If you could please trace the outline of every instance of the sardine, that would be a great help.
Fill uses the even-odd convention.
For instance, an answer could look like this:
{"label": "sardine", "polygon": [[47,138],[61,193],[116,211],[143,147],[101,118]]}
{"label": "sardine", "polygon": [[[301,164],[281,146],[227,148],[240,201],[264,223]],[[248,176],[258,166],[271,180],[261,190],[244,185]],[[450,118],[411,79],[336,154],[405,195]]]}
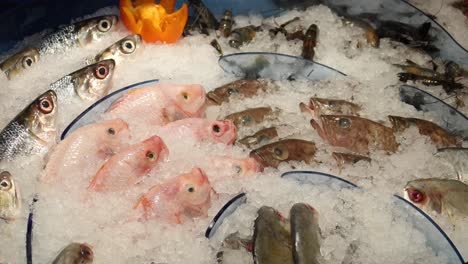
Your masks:
{"label": "sardine", "polygon": [[92,65],[87,66],[79,70],[69,74],[63,77],[50,85],[50,89],[56,92],[58,99],[62,102],[70,100],[70,97],[75,96],[87,101],[95,101],[108,94],[112,84],[112,79],[115,66],[115,61],[112,59],[108,60],[105,60]]}
{"label": "sardine", "polygon": [[278,133],[276,127],[269,127],[271,128],[266,128],[259,131],[252,135],[244,137],[244,138],[237,141],[241,144],[248,146],[246,147],[251,147],[255,145],[261,144],[265,144],[269,143],[274,139],[278,137]]}
{"label": "sardine", "polygon": [[405,198],[409,200],[422,209],[428,210],[426,209],[432,210],[440,214],[444,213],[450,216],[452,219],[458,216],[468,216],[468,185],[465,184],[457,180],[443,179],[430,178],[428,179],[418,179],[413,181],[409,181],[406,185],[404,191]]}
{"label": "sardine", "polygon": [[212,91],[208,92],[206,96],[210,104],[220,105],[225,102],[229,102],[232,97],[237,96],[249,98],[255,96],[262,91],[267,91],[269,84],[269,82],[265,80],[247,80],[241,79],[224,85],[217,88]]}
{"label": "sardine", "polygon": [[118,41],[107,48],[98,54],[95,58],[95,62],[99,62],[105,60],[113,59],[116,64],[120,64],[123,60],[127,59],[135,54],[142,44],[142,40],[141,36],[137,34],[133,34],[126,37]]}
{"label": "sardine", "polygon": [[321,98],[315,97],[311,97],[309,101],[309,106],[301,102],[299,106],[302,113],[303,112],[310,112],[314,118],[318,118],[321,115],[328,115],[332,114],[339,115],[350,115],[359,116],[359,112],[362,108],[358,105],[344,100],[336,99]]}
{"label": "sardine", "polygon": [[19,214],[21,207],[21,198],[19,188],[16,184],[11,174],[7,171],[2,171],[0,174],[0,218],[6,220],[11,220],[15,218]]}
{"label": "sardine", "polygon": [[317,42],[318,29],[317,25],[313,24],[308,28],[304,37],[302,53],[302,57],[307,58],[305,59],[313,60],[315,53],[315,49]]}
{"label": "sardine", "polygon": [[234,22],[233,19],[233,15],[231,10],[225,10],[223,15],[220,21],[220,24],[218,29],[226,39],[229,35],[231,34],[232,27]]}
{"label": "sardine", "polygon": [[10,80],[19,75],[39,61],[40,57],[39,50],[35,48],[27,48],[22,50],[10,57],[5,60],[0,64],[0,68],[6,75],[9,80]]}
{"label": "sardine", "polygon": [[252,38],[255,38],[257,32],[261,30],[261,26],[256,26],[250,25],[248,26],[234,29],[231,33],[231,38],[229,41],[229,45],[233,48],[238,48],[244,44],[248,43],[254,39]]}
{"label": "sardine", "polygon": [[318,213],[312,206],[302,203],[295,203],[290,210],[291,237],[293,249],[292,251],[295,264],[318,264],[324,262],[318,262],[321,258],[320,247],[320,229],[318,221]]}
{"label": "sardine", "polygon": [[266,118],[272,116],[273,114],[273,109],[270,107],[260,107],[256,108],[253,108],[227,115],[224,119],[232,120],[238,129],[241,126],[251,126],[257,123],[263,122]]}
{"label": "sardine", "polygon": [[463,181],[468,181],[468,148],[454,147],[456,148],[442,148],[438,150],[435,156],[440,157],[448,163],[452,165],[456,172],[458,177],[458,180]]}
{"label": "sardine", "polygon": [[57,116],[57,98],[54,91],[49,90],[38,97],[27,107],[16,116],[0,133],[0,160],[11,160],[19,154],[26,154],[35,152],[43,149],[47,149],[56,142],[57,136],[57,126],[56,122]]}
{"label": "sardine", "polygon": [[264,167],[270,167],[277,168],[281,162],[294,161],[303,161],[307,163],[313,162],[317,149],[314,142],[307,141],[298,139],[286,139],[277,142],[271,143],[254,150],[250,151],[250,157],[254,158],[256,161]]}
{"label": "sardine", "polygon": [[53,264],[89,264],[93,263],[94,255],[91,246],[85,243],[79,244],[81,243],[71,243],[66,247],[62,250],[52,263]]}

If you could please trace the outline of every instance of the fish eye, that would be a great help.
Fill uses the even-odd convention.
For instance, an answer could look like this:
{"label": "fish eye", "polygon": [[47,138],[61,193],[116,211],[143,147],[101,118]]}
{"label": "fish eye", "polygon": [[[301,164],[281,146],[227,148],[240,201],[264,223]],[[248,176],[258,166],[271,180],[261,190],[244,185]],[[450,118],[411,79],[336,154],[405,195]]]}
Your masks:
{"label": "fish eye", "polygon": [[247,125],[251,123],[252,121],[252,120],[251,116],[243,116],[241,119],[242,124]]}
{"label": "fish eye", "polygon": [[219,125],[215,124],[212,128],[213,132],[218,133],[222,130],[221,129]]}
{"label": "fish eye", "polygon": [[31,56],[27,56],[23,58],[22,64],[24,68],[26,68],[31,67],[34,62],[33,58],[29,57]]}
{"label": "fish eye", "polygon": [[228,94],[231,95],[237,94],[237,91],[236,90],[232,88],[228,88],[227,91]]}
{"label": "fish eye", "polygon": [[149,151],[146,153],[146,157],[151,161],[155,160],[157,157],[157,156],[154,152],[150,151]]}
{"label": "fish eye", "polygon": [[135,49],[135,45],[132,40],[127,40],[123,42],[121,46],[121,49],[123,53],[128,54],[132,53]]}
{"label": "fish eye", "polygon": [[242,172],[242,167],[238,165],[235,165],[234,167],[236,174],[241,174]]}
{"label": "fish eye", "polygon": [[88,246],[84,245],[80,245],[80,254],[83,258],[82,262],[84,263],[84,260],[87,260],[92,259],[93,253],[92,251]]}
{"label": "fish eye", "polygon": [[280,146],[274,148],[272,153],[274,158],[275,158],[282,161],[287,159],[289,156],[289,154],[288,149]]}
{"label": "fish eye", "polygon": [[188,100],[189,96],[187,92],[182,92],[182,97],[185,99],[183,100]]}
{"label": "fish eye", "polygon": [[424,197],[423,193],[418,190],[412,190],[409,192],[409,196],[410,200],[416,203],[420,203],[424,198]]}
{"label": "fish eye", "polygon": [[343,128],[347,128],[350,127],[351,122],[350,119],[346,118],[340,118],[338,121],[339,126]]}
{"label": "fish eye", "polygon": [[109,72],[109,69],[107,65],[105,64],[101,64],[96,67],[94,73],[95,77],[99,79],[103,79],[106,78]]}
{"label": "fish eye", "polygon": [[115,130],[113,128],[109,128],[107,131],[107,133],[111,135],[115,135]]}
{"label": "fish eye", "polygon": [[52,102],[47,98],[44,98],[40,100],[39,105],[39,109],[42,113],[47,114],[52,112],[54,107]]}
{"label": "fish eye", "polygon": [[2,189],[7,190],[10,188],[10,182],[8,180],[4,179],[0,182],[0,187],[1,185]]}
{"label": "fish eye", "polygon": [[110,29],[111,25],[110,21],[106,19],[103,19],[99,21],[98,26],[98,30],[102,32],[106,32]]}
{"label": "fish eye", "polygon": [[190,194],[191,193],[195,192],[195,188],[192,186],[191,186],[187,188],[187,190]]}

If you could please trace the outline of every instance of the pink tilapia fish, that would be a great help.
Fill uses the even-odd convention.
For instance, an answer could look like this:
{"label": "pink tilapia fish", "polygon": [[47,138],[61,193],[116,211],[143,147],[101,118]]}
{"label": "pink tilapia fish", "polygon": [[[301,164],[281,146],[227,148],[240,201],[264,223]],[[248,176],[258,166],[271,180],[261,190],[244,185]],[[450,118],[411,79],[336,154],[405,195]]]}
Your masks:
{"label": "pink tilapia fish", "polygon": [[157,136],[152,136],[142,142],[135,144],[124,149],[109,159],[99,170],[92,180],[88,189],[90,191],[104,192],[109,191],[120,191],[138,183],[141,179],[159,164],[165,160],[166,160],[169,154],[167,147],[161,138]]}
{"label": "pink tilapia fish", "polygon": [[185,118],[187,119],[178,120],[170,123],[161,128],[159,132],[163,135],[169,135],[179,137],[190,137],[198,141],[207,141],[215,143],[222,143],[232,145],[237,137],[237,129],[233,122],[229,120],[222,120],[216,121],[200,118]]}
{"label": "pink tilapia fish", "polygon": [[55,147],[51,153],[46,164],[44,173],[41,177],[42,182],[51,183],[59,181],[65,177],[78,173],[83,177],[90,177],[96,173],[100,166],[112,156],[126,146],[130,138],[130,132],[127,123],[120,119],[116,119],[90,124],[78,129],[68,136]]}
{"label": "pink tilapia fish", "polygon": [[131,128],[145,126],[162,126],[173,121],[191,117],[203,117],[205,114],[205,101],[206,101],[204,88],[200,85],[196,84],[188,85],[162,84],[158,84],[133,90],[120,98],[109,107],[103,115],[103,119],[109,119],[120,118],[128,122]]}
{"label": "pink tilapia fish", "polygon": [[202,169],[195,167],[190,172],[179,175],[172,179],[164,183],[154,186],[145,194],[141,196],[134,207],[135,210],[144,211],[139,221],[145,221],[151,219],[157,218],[166,220],[172,223],[180,224],[190,219],[197,217],[207,217],[207,212],[211,205],[211,196],[212,188],[208,179],[205,173]]}
{"label": "pink tilapia fish", "polygon": [[262,169],[261,165],[253,158],[237,158],[226,156],[216,156],[211,159],[210,167],[206,169],[210,171],[216,171],[217,176],[237,176],[242,177],[247,176],[251,176],[261,171]]}

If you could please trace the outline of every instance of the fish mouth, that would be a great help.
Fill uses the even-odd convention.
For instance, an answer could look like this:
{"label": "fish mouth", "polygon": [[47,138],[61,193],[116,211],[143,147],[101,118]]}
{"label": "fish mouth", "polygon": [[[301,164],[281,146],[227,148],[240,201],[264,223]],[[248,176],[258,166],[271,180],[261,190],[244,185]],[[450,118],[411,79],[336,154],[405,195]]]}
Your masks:
{"label": "fish mouth", "polygon": [[206,95],[207,100],[208,98],[207,103],[209,105],[221,105],[221,99],[213,92],[208,92]]}
{"label": "fish mouth", "polygon": [[261,154],[261,152],[257,150],[252,150],[249,155],[250,158],[253,158],[258,165],[259,171],[263,171],[267,163]]}

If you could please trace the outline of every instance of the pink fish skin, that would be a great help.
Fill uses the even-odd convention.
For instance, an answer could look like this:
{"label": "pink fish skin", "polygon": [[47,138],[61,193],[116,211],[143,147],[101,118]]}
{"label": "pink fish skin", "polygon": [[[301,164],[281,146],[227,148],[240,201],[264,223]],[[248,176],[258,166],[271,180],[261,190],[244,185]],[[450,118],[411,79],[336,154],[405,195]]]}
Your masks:
{"label": "pink fish skin", "polygon": [[197,84],[187,85],[163,84],[156,84],[158,85],[149,86],[133,90],[123,96],[111,105],[104,115],[104,119],[115,118],[121,118],[127,121],[131,127],[138,125],[161,126],[173,121],[191,117],[203,117],[205,114],[206,102],[205,91],[203,87]]}
{"label": "pink fish skin", "polygon": [[229,176],[240,177],[251,176],[261,171],[263,167],[253,158],[236,158],[224,156],[216,156],[211,159],[212,161],[210,164],[210,171],[215,168],[216,172],[216,175]]}
{"label": "pink fish skin", "polygon": [[130,139],[130,131],[127,123],[120,119],[114,119],[84,126],[78,129],[68,136],[55,147],[50,154],[43,174],[40,179],[42,182],[51,183],[58,182],[68,175],[68,178],[78,174],[87,181],[90,180],[86,177],[92,177],[102,164],[112,156],[125,147]]}
{"label": "pink fish skin", "polygon": [[195,217],[207,217],[207,212],[211,205],[211,196],[212,188],[208,179],[205,173],[202,169],[195,167],[188,173],[182,174],[164,183],[154,186],[145,194],[141,196],[133,208],[139,210],[143,209],[143,214],[140,220],[144,221],[155,218],[164,219],[171,223],[180,224]]}
{"label": "pink fish skin", "polygon": [[169,154],[167,147],[161,138],[157,136],[153,136],[141,142],[133,145],[126,148],[111,158],[104,164],[93,178],[88,188],[89,191],[105,192],[108,191],[120,191],[138,183],[143,176],[147,174],[159,164],[165,160],[166,160]]}
{"label": "pink fish skin", "polygon": [[171,135],[176,135],[182,137],[191,137],[198,141],[207,141],[215,143],[221,143],[229,145],[233,144],[237,137],[237,129],[233,122],[229,120],[224,120],[216,121],[200,118],[188,118],[172,122],[163,127],[162,129],[165,133],[170,132]]}

